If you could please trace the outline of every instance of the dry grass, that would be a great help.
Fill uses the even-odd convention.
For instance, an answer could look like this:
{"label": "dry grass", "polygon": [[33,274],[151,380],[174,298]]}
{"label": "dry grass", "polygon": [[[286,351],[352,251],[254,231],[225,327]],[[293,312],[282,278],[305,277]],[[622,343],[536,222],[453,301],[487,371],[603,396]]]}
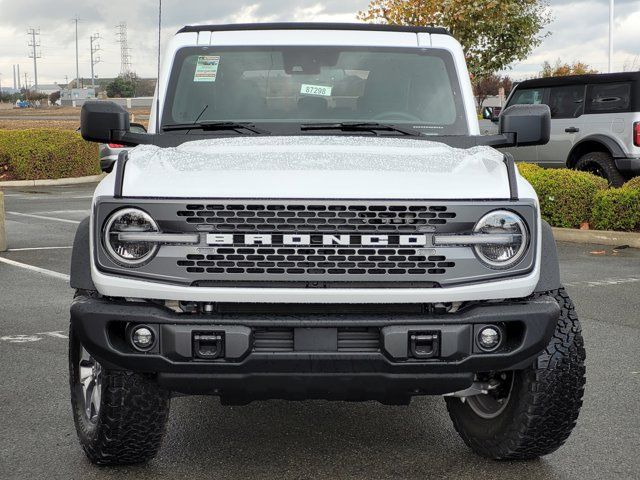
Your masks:
{"label": "dry grass", "polygon": [[26,120],[17,118],[16,120],[0,120],[0,130],[10,130],[33,129],[51,129],[76,130],[80,124],[80,120],[54,120]]}
{"label": "dry grass", "polygon": [[[80,108],[68,107],[42,107],[44,108],[4,109],[0,110],[0,116],[14,116],[18,117],[39,116],[80,116]],[[133,108],[129,109],[130,113],[137,115],[149,115],[149,108]]]}

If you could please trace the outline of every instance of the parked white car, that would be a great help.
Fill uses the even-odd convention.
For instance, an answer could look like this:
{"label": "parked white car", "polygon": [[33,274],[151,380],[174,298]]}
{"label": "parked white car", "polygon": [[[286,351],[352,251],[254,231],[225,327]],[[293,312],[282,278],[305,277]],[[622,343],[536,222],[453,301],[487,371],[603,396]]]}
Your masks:
{"label": "parked white car", "polygon": [[407,404],[415,395],[444,395],[455,428],[473,451],[494,459],[527,459],[553,452],[567,439],[578,417],[585,381],[583,339],[573,304],[560,284],[555,244],[549,225],[542,221],[535,191],[518,173],[512,158],[493,148],[545,144],[549,137],[549,108],[543,105],[510,107],[503,112],[498,135],[480,136],[469,76],[460,44],[443,29],[357,24],[256,24],[185,27],[176,34],[165,55],[148,133],[132,133],[127,111],[110,102],[86,102],[82,110],[82,136],[89,141],[137,146],[119,157],[113,171],[96,188],[90,217],[79,226],[72,254],[71,285],[77,292],[71,308],[70,351],[71,399],[79,440],[90,460],[100,465],[147,462],[159,450],[173,393],[218,395],[225,405],[268,399],[376,400],[390,404]]}

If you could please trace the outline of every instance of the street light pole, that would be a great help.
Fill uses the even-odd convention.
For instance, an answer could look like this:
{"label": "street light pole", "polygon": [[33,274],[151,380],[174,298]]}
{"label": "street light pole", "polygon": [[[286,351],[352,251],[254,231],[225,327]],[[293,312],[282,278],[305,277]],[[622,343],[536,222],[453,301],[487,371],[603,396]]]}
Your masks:
{"label": "street light pole", "polygon": [[609,3],[609,54],[608,67],[608,71],[610,74],[613,70],[612,61],[613,63],[613,39],[614,17],[614,0],[610,0]]}

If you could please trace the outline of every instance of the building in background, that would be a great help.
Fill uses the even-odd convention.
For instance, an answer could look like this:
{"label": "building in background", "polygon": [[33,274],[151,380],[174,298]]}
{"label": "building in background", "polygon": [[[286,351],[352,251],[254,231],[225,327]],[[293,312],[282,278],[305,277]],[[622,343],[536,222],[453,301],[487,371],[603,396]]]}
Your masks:
{"label": "building in background", "polygon": [[61,91],[61,97],[60,101],[62,106],[80,106],[85,100],[97,98],[96,97],[95,89],[91,88],[66,88]]}
{"label": "building in background", "polygon": [[37,87],[37,93],[45,94],[46,95],[50,95],[56,92],[60,92],[62,91],[62,87],[56,83],[52,83],[54,84],[39,84]]}

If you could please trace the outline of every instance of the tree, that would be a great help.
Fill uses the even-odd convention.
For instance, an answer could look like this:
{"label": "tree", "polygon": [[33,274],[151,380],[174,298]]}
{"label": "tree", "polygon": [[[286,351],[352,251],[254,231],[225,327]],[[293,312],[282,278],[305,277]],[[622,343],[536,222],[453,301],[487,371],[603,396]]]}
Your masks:
{"label": "tree", "polygon": [[61,92],[59,91],[55,91],[49,95],[49,101],[53,106],[59,100],[61,96]]}
{"label": "tree", "polygon": [[136,87],[139,79],[135,73],[128,73],[130,74],[117,76],[113,81],[106,85],[105,89],[108,97],[112,98],[115,97],[119,97],[126,98],[136,96]]}
{"label": "tree", "polygon": [[499,94],[500,88],[504,88],[505,96],[508,95],[512,87],[513,83],[509,76],[501,76],[493,74],[473,78],[472,83],[474,90],[474,95],[476,96],[478,103],[478,107],[481,108],[485,100],[490,96]]}
{"label": "tree", "polygon": [[367,10],[358,13],[358,18],[366,22],[406,25],[433,26],[445,26],[463,46],[470,73],[474,76],[484,76],[494,72],[506,69],[512,62],[525,59],[542,41],[549,34],[540,32],[552,20],[544,0],[371,0]]}
{"label": "tree", "polygon": [[563,64],[558,58],[553,66],[547,61],[544,62],[539,76],[543,78],[561,76],[592,74],[598,73],[599,72],[588,65],[579,61],[575,61],[571,64],[565,63]]}

